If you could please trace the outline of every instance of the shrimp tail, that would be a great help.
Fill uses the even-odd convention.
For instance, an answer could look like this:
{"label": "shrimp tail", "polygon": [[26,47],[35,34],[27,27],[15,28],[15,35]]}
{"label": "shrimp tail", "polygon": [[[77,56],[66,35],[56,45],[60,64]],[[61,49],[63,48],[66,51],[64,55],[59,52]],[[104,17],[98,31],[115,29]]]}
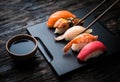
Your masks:
{"label": "shrimp tail", "polygon": [[73,41],[70,41],[63,49],[64,53],[67,53],[71,47],[73,43]]}

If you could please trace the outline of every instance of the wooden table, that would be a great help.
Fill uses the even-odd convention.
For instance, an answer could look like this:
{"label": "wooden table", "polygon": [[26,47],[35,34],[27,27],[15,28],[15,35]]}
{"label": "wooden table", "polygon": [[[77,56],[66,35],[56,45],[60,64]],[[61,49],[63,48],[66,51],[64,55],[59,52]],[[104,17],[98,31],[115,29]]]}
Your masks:
{"label": "wooden table", "polygon": [[[51,67],[46,61],[39,51],[37,51],[35,58],[30,61],[26,62],[16,62],[12,59],[11,58],[6,51],[5,46],[7,40],[11,37],[18,34],[27,34],[26,28],[35,24],[45,22],[51,14],[52,13],[58,10],[65,9],[71,11],[78,9],[81,9],[87,7],[90,9],[94,8],[97,4],[99,4],[101,0],[67,0],[63,1],[59,0],[0,0],[0,82],[59,82],[63,81],[68,82],[120,82],[120,58],[119,54],[117,55],[112,55],[105,59],[100,61],[93,64],[88,65],[71,73],[67,75],[63,78],[59,78]],[[118,4],[103,17],[100,21],[109,29],[116,35],[119,36],[120,34],[120,5]],[[102,6],[102,8],[95,12],[97,16],[100,13],[114,0],[110,0],[106,5]]]}

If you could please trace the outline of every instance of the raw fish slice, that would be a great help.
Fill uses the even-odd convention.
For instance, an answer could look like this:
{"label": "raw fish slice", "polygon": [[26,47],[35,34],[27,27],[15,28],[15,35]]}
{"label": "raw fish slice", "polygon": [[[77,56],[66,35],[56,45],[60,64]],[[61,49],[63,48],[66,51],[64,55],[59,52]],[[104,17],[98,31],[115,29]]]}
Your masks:
{"label": "raw fish slice", "polygon": [[[95,36],[91,34],[87,33],[82,33],[84,34],[81,34],[74,38],[74,39],[67,43],[67,44],[63,49],[65,54],[70,48],[71,48],[73,44],[79,44],[77,45],[82,44],[80,45],[85,44],[86,44],[90,42],[95,41],[98,39],[98,36]],[[82,45],[82,47],[83,47],[83,46]],[[80,48],[81,48],[81,47],[80,46]],[[80,49],[79,48],[79,50],[80,50]],[[78,50],[77,49],[77,51],[78,51]]]}
{"label": "raw fish slice", "polygon": [[[81,26],[74,26],[70,28],[64,33],[64,34],[59,36],[54,39],[57,41],[59,41],[64,39],[68,41],[72,40],[74,38],[78,35],[85,30],[85,28]],[[92,29],[88,29],[86,32],[87,33],[91,33],[92,31]]]}
{"label": "raw fish slice", "polygon": [[102,42],[98,41],[93,41],[95,42],[91,42],[84,46],[79,53],[77,57],[79,59],[82,61],[85,61],[91,58],[96,57],[103,53],[106,49],[106,47]]}
{"label": "raw fish slice", "polygon": [[58,11],[54,13],[48,18],[47,25],[49,28],[52,28],[55,23],[58,19],[62,18],[66,19],[72,17],[72,18],[76,18],[76,16],[72,13],[66,10],[60,10],[62,11]]}

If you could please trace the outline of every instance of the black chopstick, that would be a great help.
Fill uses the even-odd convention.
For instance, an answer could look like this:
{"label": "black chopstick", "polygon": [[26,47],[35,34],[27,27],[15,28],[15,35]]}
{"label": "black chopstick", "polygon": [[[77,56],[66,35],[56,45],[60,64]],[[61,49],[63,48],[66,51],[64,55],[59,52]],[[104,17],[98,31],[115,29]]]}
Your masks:
{"label": "black chopstick", "polygon": [[86,31],[95,23],[104,15],[114,6],[120,1],[118,0],[117,0],[111,5],[102,13],[95,19],[93,19],[95,20],[91,22],[82,33],[84,33]]}
{"label": "black chopstick", "polygon": [[94,12],[106,2],[108,0],[104,0],[93,9],[83,17],[82,16],[81,20],[79,20],[77,24],[74,25],[76,25],[80,24],[89,16]]}

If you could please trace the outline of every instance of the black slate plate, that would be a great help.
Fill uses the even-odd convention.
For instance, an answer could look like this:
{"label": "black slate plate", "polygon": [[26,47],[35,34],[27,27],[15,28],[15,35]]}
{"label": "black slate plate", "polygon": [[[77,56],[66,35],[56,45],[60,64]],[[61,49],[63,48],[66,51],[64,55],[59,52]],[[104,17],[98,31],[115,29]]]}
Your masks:
{"label": "black slate plate", "polygon": [[[62,50],[63,46],[64,47],[66,43],[65,41],[56,42],[54,39],[55,35],[53,32],[54,32],[54,29],[50,29],[46,26],[46,22],[42,23],[32,26],[28,28],[27,29],[29,33],[38,39],[38,42],[39,46],[38,46],[40,50],[46,59],[50,64],[59,76],[63,75],[74,70],[82,67],[88,64],[79,62],[77,58],[76,59],[76,55],[79,53],[76,53],[71,50],[69,51],[67,55],[64,55],[63,51]],[[105,27],[98,22],[91,27],[93,29],[93,33],[91,34],[97,35],[99,36],[99,40],[103,42],[106,46],[107,48],[107,53],[106,51],[105,56],[108,56],[112,54],[117,54],[119,53],[120,45],[120,41],[119,43],[120,38],[115,36]],[[89,12],[88,11],[87,9],[82,9],[80,11],[80,9],[73,12],[73,13],[80,18],[84,16],[84,15]],[[94,18],[94,15],[93,15],[89,17],[88,17],[85,22],[84,25],[85,26],[89,24]]]}

